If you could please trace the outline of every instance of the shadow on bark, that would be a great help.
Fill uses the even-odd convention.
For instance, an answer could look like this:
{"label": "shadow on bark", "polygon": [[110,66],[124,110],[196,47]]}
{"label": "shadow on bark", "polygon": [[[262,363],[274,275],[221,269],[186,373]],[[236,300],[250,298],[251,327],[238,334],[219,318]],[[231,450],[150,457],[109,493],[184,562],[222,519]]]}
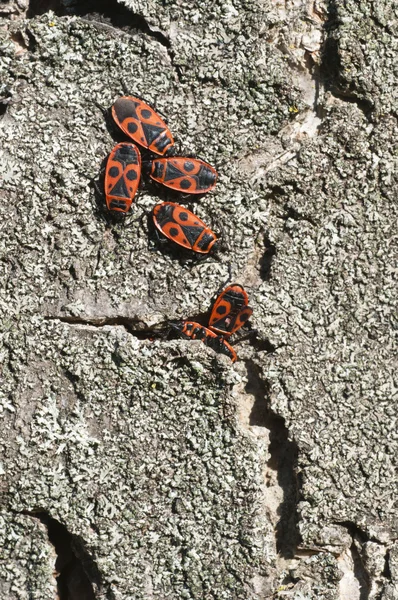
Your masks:
{"label": "shadow on bark", "polygon": [[319,74],[320,80],[323,84],[326,91],[330,91],[334,96],[344,101],[354,103],[367,115],[373,108],[373,103],[369,100],[363,97],[364,92],[357,88],[355,81],[347,79],[344,75],[344,66],[342,62],[340,42],[340,28],[342,23],[339,14],[339,4],[337,0],[329,0],[328,7],[328,18],[324,24],[325,38],[321,54],[321,62],[319,70]]}
{"label": "shadow on bark", "polygon": [[101,577],[97,567],[94,561],[85,548],[83,542],[77,537],[68,532],[65,526],[58,521],[50,517],[48,513],[44,511],[33,512],[27,511],[23,511],[19,514],[24,514],[36,518],[47,528],[49,541],[54,546],[57,557],[55,564],[57,587],[57,591],[59,600],[96,600],[96,595],[94,590],[99,590],[101,586]]}

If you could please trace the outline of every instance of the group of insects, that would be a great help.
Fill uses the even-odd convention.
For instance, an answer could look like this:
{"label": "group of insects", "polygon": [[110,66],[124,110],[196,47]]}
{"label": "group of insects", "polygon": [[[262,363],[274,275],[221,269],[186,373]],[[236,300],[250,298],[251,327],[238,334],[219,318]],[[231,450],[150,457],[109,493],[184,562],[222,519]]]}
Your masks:
{"label": "group of insects", "polygon": [[[127,96],[117,99],[110,110],[114,122],[131,141],[118,143],[110,153],[105,167],[104,184],[104,195],[107,208],[112,213],[126,215],[130,209],[139,187],[142,173],[149,175],[150,179],[174,191],[197,195],[207,193],[215,187],[217,179],[217,171],[209,164],[198,158],[175,156],[173,153],[174,139],[166,123],[149,104],[136,97]],[[237,359],[237,355],[227,339],[245,324],[252,314],[247,293],[241,285],[233,284],[226,287],[219,295],[214,304],[207,328],[194,321],[182,321],[169,325],[184,338],[201,340],[216,351],[228,355],[234,363]],[[171,243],[202,258],[216,250],[219,238],[205,223],[189,210],[174,202],[163,202],[155,205],[149,217],[159,241]],[[143,161],[137,143],[146,155]]]}

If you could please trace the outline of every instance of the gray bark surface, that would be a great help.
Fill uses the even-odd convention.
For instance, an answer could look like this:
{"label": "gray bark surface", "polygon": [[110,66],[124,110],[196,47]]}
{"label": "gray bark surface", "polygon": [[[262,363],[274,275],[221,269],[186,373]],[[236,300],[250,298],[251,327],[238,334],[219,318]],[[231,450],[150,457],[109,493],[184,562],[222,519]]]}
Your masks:
{"label": "gray bark surface", "polygon": [[[398,600],[396,283],[397,269],[397,45],[398,11],[393,0],[309,2],[303,0],[127,1],[94,8],[86,2],[19,2],[1,2],[0,297],[0,598],[50,600],[180,600]],[[166,192],[149,185],[140,191],[128,226],[106,221],[95,203],[91,182],[116,141],[98,105],[108,107],[126,91],[152,102],[167,119],[182,154],[195,154],[218,167],[218,187],[193,205],[194,212],[227,240],[219,259],[189,265],[164,252],[150,250],[145,215]],[[240,359],[235,364],[200,343],[158,336],[170,320],[204,316],[217,290],[227,281],[229,263],[233,279],[248,288],[257,336],[234,346]]]}

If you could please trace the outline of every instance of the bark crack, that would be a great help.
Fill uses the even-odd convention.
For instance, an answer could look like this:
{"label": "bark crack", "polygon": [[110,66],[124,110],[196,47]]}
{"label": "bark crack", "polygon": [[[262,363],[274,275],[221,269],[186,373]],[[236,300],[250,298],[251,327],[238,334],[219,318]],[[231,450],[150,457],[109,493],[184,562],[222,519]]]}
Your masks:
{"label": "bark crack", "polygon": [[126,317],[119,316],[113,317],[85,317],[63,316],[58,315],[52,316],[47,315],[43,319],[50,321],[57,321],[68,324],[72,326],[83,326],[101,329],[105,327],[122,327],[131,335],[141,340],[150,339],[162,339],[168,334],[169,330],[166,323],[161,323],[153,328],[149,328],[141,321]]}
{"label": "bark crack", "polygon": [[[379,600],[383,599],[383,594],[386,584],[391,583],[390,558],[390,542],[384,542],[360,528],[357,524],[351,521],[335,521],[332,523],[345,528],[351,537],[352,542],[348,550],[351,556],[352,565],[351,571],[357,582],[358,588],[358,600],[368,600],[372,598]],[[383,569],[374,571],[376,570],[372,566],[372,554],[369,555],[368,545],[373,546],[380,546],[383,557]]]}
{"label": "bark crack", "polygon": [[329,91],[333,97],[344,102],[355,103],[365,116],[369,121],[369,114],[373,108],[373,103],[369,100],[360,97],[352,85],[345,88],[342,73],[343,72],[340,51],[339,40],[333,35],[341,23],[338,16],[338,6],[335,0],[331,0],[328,9],[328,19],[324,25],[324,38],[321,51],[321,61],[319,71],[320,82],[324,87],[325,91]]}
{"label": "bark crack", "polygon": [[254,397],[254,401],[249,417],[249,425],[253,427],[263,427],[269,431],[269,443],[268,450],[270,457],[267,463],[268,470],[274,472],[280,491],[280,503],[276,510],[277,516],[274,523],[275,529],[276,550],[283,558],[290,559],[295,558],[301,539],[298,529],[298,514],[297,507],[301,484],[297,469],[298,448],[297,443],[289,439],[289,435],[284,418],[274,412],[270,406],[270,391],[268,383],[263,379],[260,369],[253,360],[246,360],[248,382],[245,391]]}
{"label": "bark crack", "polygon": [[101,576],[94,560],[85,548],[83,541],[77,535],[72,535],[62,523],[51,517],[47,511],[43,510],[31,511],[25,510],[21,511],[12,511],[13,514],[29,516],[36,519],[45,526],[50,544],[54,547],[57,557],[55,563],[55,575],[57,587],[58,600],[95,600],[102,587]]}
{"label": "bark crack", "polygon": [[45,13],[51,10],[58,16],[77,16],[81,17],[83,21],[99,28],[118,33],[121,31],[130,35],[140,33],[144,34],[160,43],[166,50],[171,64],[179,81],[181,80],[181,71],[178,65],[175,64],[175,54],[172,48],[170,39],[162,30],[150,24],[144,16],[138,13],[133,12],[121,4],[116,0],[84,0],[80,1],[76,0],[66,4],[63,0],[30,0],[29,8],[27,12],[28,19]]}

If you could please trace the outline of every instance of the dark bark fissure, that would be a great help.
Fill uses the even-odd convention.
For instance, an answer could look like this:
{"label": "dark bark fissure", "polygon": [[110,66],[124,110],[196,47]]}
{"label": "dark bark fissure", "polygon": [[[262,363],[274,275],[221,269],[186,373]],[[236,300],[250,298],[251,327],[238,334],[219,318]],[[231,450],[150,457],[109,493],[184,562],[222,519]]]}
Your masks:
{"label": "dark bark fissure", "polygon": [[79,16],[91,21],[104,24],[128,33],[134,33],[141,32],[155,39],[168,49],[171,46],[170,41],[161,31],[151,27],[142,15],[134,13],[126,7],[118,3],[117,0],[76,0],[72,1],[54,0],[30,0],[29,8],[27,14],[28,18],[43,14],[51,10],[55,12],[58,16],[70,16],[74,15]]}
{"label": "dark bark fissure", "polygon": [[[88,318],[64,316],[45,316],[45,320],[62,322],[74,326],[83,326],[92,327],[100,329],[107,326],[120,326],[124,328],[126,332],[140,340],[162,340],[181,339],[181,336],[173,330],[169,323],[165,322],[158,324],[152,328],[145,327],[142,323],[125,317],[101,318]],[[267,353],[271,353],[275,352],[276,348],[269,339],[260,334],[256,329],[252,329],[249,322],[240,335],[235,335],[233,340],[228,340],[231,345],[234,346],[246,340],[252,348],[258,352],[266,351]],[[209,311],[195,315],[196,316],[185,319],[189,321],[192,320],[206,327],[208,324]],[[112,358],[116,364],[120,363],[116,352]],[[76,381],[72,381],[71,377],[67,375],[71,382],[75,385]]]}
{"label": "dark bark fissure", "polygon": [[301,214],[298,210],[291,206],[287,203],[285,203],[284,208],[285,212],[282,218],[286,221],[289,219],[296,221],[303,221],[308,223],[315,228],[318,225],[315,220],[308,216]]}
{"label": "dark bark fissure", "polygon": [[33,18],[34,16],[41,15],[49,11],[53,11],[58,15],[62,9],[62,0],[30,0],[27,15],[28,18]]}
{"label": "dark bark fissure", "polygon": [[263,254],[259,262],[259,267],[260,277],[265,281],[269,281],[271,274],[271,270],[273,259],[276,254],[276,247],[270,240],[266,233],[263,241],[265,249]]}
{"label": "dark bark fissure", "polygon": [[29,7],[27,14],[28,18],[32,18],[38,15],[41,15],[51,10],[58,16],[80,16],[84,21],[89,22],[101,28],[117,31],[122,31],[130,35],[140,33],[144,34],[160,43],[167,51],[171,65],[175,72],[176,77],[180,82],[182,78],[182,70],[175,60],[175,52],[173,51],[170,39],[160,30],[156,27],[151,25],[142,14],[134,13],[125,6],[119,4],[117,0],[30,0]]}
{"label": "dark bark fissure", "polygon": [[349,533],[352,537],[356,539],[362,544],[367,543],[365,542],[371,541],[381,545],[384,545],[379,539],[369,534],[358,526],[354,521],[345,520],[343,521],[332,521],[333,524],[346,528]]}
{"label": "dark bark fissure", "polygon": [[360,589],[360,596],[359,600],[368,600],[370,592],[371,586],[370,578],[362,559],[361,555],[354,541],[351,546],[351,552],[354,565],[354,575],[358,582]]}
{"label": "dark bark fissure", "polygon": [[93,559],[85,549],[81,540],[77,537],[68,532],[67,528],[57,520],[52,518],[46,511],[23,511],[16,513],[30,516],[39,520],[47,529],[49,542],[54,546],[57,557],[55,565],[57,587],[57,591],[59,600],[96,600],[95,590],[101,589],[101,577],[97,567]]}
{"label": "dark bark fissure", "polygon": [[[362,554],[362,547],[366,542],[371,541],[378,544],[383,545],[380,541],[365,532],[353,522],[349,521],[337,521],[333,523],[346,528],[352,539],[351,551],[354,565],[354,574],[358,582],[360,589],[360,600],[369,600],[371,589],[371,577],[367,570]],[[392,576],[389,572],[389,552],[387,548],[385,556],[385,563],[382,575],[388,579]]]}
{"label": "dark bark fissure", "polygon": [[367,118],[373,109],[373,103],[366,99],[359,97],[359,92],[355,89],[354,84],[344,80],[340,51],[339,40],[335,37],[333,32],[338,29],[341,23],[338,14],[338,3],[334,0],[329,0],[328,13],[328,20],[324,23],[325,38],[323,44],[321,55],[321,63],[319,69],[319,78],[326,91],[331,92],[333,96],[343,101],[356,104]]}
{"label": "dark bark fissure", "polygon": [[150,339],[164,339],[170,331],[170,328],[165,324],[161,324],[154,328],[146,328],[142,322],[133,320],[127,317],[118,316],[114,317],[105,317],[89,318],[66,316],[46,316],[45,319],[51,321],[57,321],[73,325],[80,325],[94,327],[100,329],[106,326],[120,326],[125,328],[128,333],[141,340]]}
{"label": "dark bark fissure", "polygon": [[283,500],[278,509],[279,520],[275,531],[277,552],[285,558],[293,558],[301,540],[298,528],[298,517],[297,506],[301,484],[297,470],[298,448],[296,443],[288,439],[288,431],[284,419],[272,411],[269,405],[269,387],[262,377],[258,366],[252,361],[246,361],[248,376],[248,383],[245,390],[254,396],[255,400],[250,416],[250,426],[266,427],[270,433],[270,443],[269,448],[270,456],[268,467],[276,472],[278,483],[283,491]]}
{"label": "dark bark fissure", "polygon": [[0,99],[0,122],[2,118],[5,115],[12,96],[11,92],[7,89],[4,94]]}
{"label": "dark bark fissure", "polygon": [[240,339],[239,338],[236,342],[232,342],[232,346],[242,341],[247,338],[249,339],[250,346],[254,348],[257,352],[261,352],[266,351],[269,355],[275,352],[277,348],[268,338],[262,336],[260,337],[257,336],[258,332],[254,330]]}
{"label": "dark bark fissure", "polygon": [[[68,379],[72,386],[75,395],[81,402],[85,402],[86,399],[83,392],[79,388],[79,377],[69,370],[65,369],[64,373],[66,378]],[[66,455],[67,461],[65,467],[67,467],[69,462],[69,458],[68,454]],[[69,468],[65,468],[69,478],[70,480],[69,472]],[[73,481],[70,481],[71,485],[73,485]]]}
{"label": "dark bark fissure", "polygon": [[382,575],[389,581],[392,581],[392,576],[390,566],[390,551],[389,548],[386,552],[385,556],[385,560],[384,567]]}

